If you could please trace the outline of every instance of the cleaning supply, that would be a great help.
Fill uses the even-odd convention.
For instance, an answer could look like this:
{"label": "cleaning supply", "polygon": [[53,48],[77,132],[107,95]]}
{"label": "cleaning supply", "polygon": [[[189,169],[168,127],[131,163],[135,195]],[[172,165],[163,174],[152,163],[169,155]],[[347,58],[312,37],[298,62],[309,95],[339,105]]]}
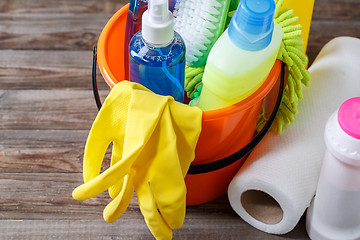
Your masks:
{"label": "cleaning supply", "polygon": [[205,65],[207,58],[212,47],[224,30],[227,17],[228,7],[229,9],[230,0],[177,0],[175,6],[174,12],[175,22],[175,29],[184,39],[186,46],[186,60],[188,66],[195,67],[200,67]]}
{"label": "cleaning supply", "polygon": [[204,67],[193,68],[186,66],[185,69],[185,91],[187,92],[187,96],[192,99],[197,98],[199,97],[202,89],[203,83],[202,85],[202,80],[204,69],[206,67],[202,66]]}
{"label": "cleaning supply", "polygon": [[[302,86],[309,86],[310,82],[310,75],[306,68],[308,60],[302,47],[304,46],[304,41],[301,36],[303,35],[302,30],[302,26],[298,24],[299,18],[294,16],[294,10],[286,8],[283,8],[284,0],[275,0],[276,6],[274,17],[274,21],[280,25],[284,29],[284,34],[277,58],[285,63],[289,74],[286,82],[283,100],[275,120],[272,125],[271,130],[281,134],[285,125],[288,125],[295,120],[294,116],[298,113],[297,105],[302,98]],[[192,99],[196,98],[200,95],[202,88],[203,69],[186,67],[185,88],[188,96]],[[268,119],[269,115],[268,110],[263,106],[257,125],[257,132],[261,131]],[[238,0],[233,0],[230,7],[230,11],[234,7]],[[198,99],[190,102],[197,106]],[[233,14],[233,12],[229,12],[229,16]]]}
{"label": "cleaning supply", "polygon": [[168,9],[168,0],[149,0],[148,5],[148,10],[143,13],[142,30],[135,34],[129,44],[130,58],[130,81],[140,83],[154,92],[161,95],[169,95],[174,97],[176,101],[183,102],[184,98],[185,61],[185,46],[181,36],[174,31],[173,22],[173,17],[171,13]]}
{"label": "cleaning supply", "polygon": [[[281,61],[276,61],[265,83],[253,94],[245,100],[231,106],[211,111],[204,111],[203,116],[202,131],[199,138],[195,153],[196,158],[192,163],[189,171],[185,179],[188,191],[187,198],[187,204],[193,205],[208,202],[216,199],[226,194],[227,189],[230,182],[246,159],[248,154],[263,137],[270,126],[272,121],[270,120],[266,128],[254,138],[256,124],[263,101],[264,97],[268,97],[271,93],[278,92],[270,95],[276,98],[276,106],[281,103],[281,99],[285,72],[283,67]],[[271,119],[275,118],[278,107],[274,107],[274,112]],[[279,88],[275,88],[275,84],[280,81]]]}
{"label": "cleaning supply", "polygon": [[228,191],[229,202],[236,213],[245,221],[256,228],[262,231],[275,234],[284,234],[292,230],[296,225],[312,200],[315,193],[321,167],[325,146],[323,138],[323,127],[335,106],[338,106],[347,99],[360,96],[360,69],[357,64],[360,60],[360,39],[345,37],[341,37],[333,40],[324,46],[309,70],[312,79],[310,87],[303,90],[304,98],[299,104],[299,112],[296,116],[296,121],[281,136],[270,131],[252,152],[230,184]]}
{"label": "cleaning supply", "polygon": [[198,105],[203,111],[211,110],[225,107],[241,101],[249,96],[257,90],[265,80],[275,62],[283,35],[283,30],[278,24],[273,21],[274,12],[276,7],[274,0],[261,0],[257,1],[247,0],[242,0],[230,23],[229,27],[221,36],[217,41],[210,52],[205,69],[203,77],[203,86]]}
{"label": "cleaning supply", "polygon": [[[177,102],[169,96],[161,96],[153,93],[139,84],[123,81],[114,86],[97,116],[92,127],[85,147],[83,168],[84,184],[76,188],[73,192],[73,197],[78,200],[84,200],[95,196],[109,188],[113,199],[104,210],[104,219],[109,222],[115,221],[126,209],[133,195],[135,189],[140,209],[151,232],[158,239],[171,239],[173,229],[179,229],[184,221],[185,211],[186,188],[184,178],[194,157],[194,151],[201,129],[202,112],[198,108],[185,105]],[[111,166],[99,175],[103,158],[107,148],[112,141],[113,143]]]}
{"label": "cleaning supply", "polygon": [[[294,10],[283,7],[285,0],[276,0],[276,8],[274,16],[274,21],[278,23],[284,30],[284,35],[277,58],[287,64],[288,75],[284,93],[283,100],[271,130],[281,134],[285,125],[288,125],[295,120],[295,116],[298,112],[298,108],[299,100],[303,99],[302,88],[303,85],[308,87],[310,84],[310,76],[309,71],[306,71],[308,60],[302,47],[304,46],[304,41],[302,37],[304,35],[302,31],[303,28],[301,24],[297,24],[299,21],[299,17],[294,17]],[[262,129],[268,118],[267,110],[264,107],[257,125],[258,132]]]}
{"label": "cleaning supply", "polygon": [[310,207],[307,212],[306,225],[307,231],[311,239],[324,239],[328,240],[345,239],[360,239],[360,97],[355,97],[344,102],[336,112],[332,114],[327,123],[325,129],[325,141],[327,148],[324,158],[316,193]]}
{"label": "cleaning supply", "polygon": [[[201,61],[201,64],[195,64],[199,62],[194,62],[194,64],[189,63],[185,69],[185,88],[188,98],[193,99],[189,104],[194,105],[194,106],[198,105],[198,98],[200,95],[203,85],[202,80],[204,69],[205,64],[209,53],[215,41],[213,41],[210,48],[209,46],[207,49],[205,62]],[[230,0],[227,17],[226,18],[225,29],[227,28],[231,19],[232,14],[237,8],[240,0]],[[225,28],[220,28],[218,32],[217,37],[213,40],[217,40],[222,33]],[[219,16],[223,20],[223,15]],[[193,11],[196,13],[199,11]],[[176,18],[175,20],[175,26],[176,24]],[[188,65],[192,65],[191,67]],[[187,50],[188,52],[188,47]]]}
{"label": "cleaning supply", "polygon": [[[131,40],[134,34],[141,30],[142,20],[142,15],[148,8],[148,0],[130,0],[129,5],[126,24],[125,41],[124,48],[125,46],[125,52],[127,53],[129,49],[128,47]],[[125,79],[129,79],[129,55],[125,53],[124,58],[125,56],[124,62],[126,66],[125,67]],[[174,8],[176,1],[177,0],[169,0],[169,10],[172,12]]]}

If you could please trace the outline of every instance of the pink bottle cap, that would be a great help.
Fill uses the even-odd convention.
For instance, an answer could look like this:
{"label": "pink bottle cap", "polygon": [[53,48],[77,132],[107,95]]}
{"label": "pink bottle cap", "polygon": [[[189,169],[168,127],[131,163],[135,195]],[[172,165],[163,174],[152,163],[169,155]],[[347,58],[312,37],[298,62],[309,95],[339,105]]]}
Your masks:
{"label": "pink bottle cap", "polygon": [[348,100],[343,103],[339,109],[338,114],[338,120],[339,124],[343,131],[349,135],[350,136],[360,140],[360,97],[356,97]]}

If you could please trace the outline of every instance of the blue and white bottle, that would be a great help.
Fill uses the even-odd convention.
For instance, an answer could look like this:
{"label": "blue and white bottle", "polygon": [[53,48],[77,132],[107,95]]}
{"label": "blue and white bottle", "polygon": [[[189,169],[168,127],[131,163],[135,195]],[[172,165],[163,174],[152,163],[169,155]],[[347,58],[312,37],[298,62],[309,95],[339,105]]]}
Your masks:
{"label": "blue and white bottle", "polygon": [[168,95],[173,96],[176,101],[183,102],[184,100],[185,61],[185,45],[183,40],[179,34],[174,31],[173,15],[168,9],[168,0],[149,0],[148,5],[148,10],[144,12],[142,22],[142,30],[135,34],[131,40],[129,45],[130,63],[130,81],[139,83],[146,87],[155,93],[162,95]]}

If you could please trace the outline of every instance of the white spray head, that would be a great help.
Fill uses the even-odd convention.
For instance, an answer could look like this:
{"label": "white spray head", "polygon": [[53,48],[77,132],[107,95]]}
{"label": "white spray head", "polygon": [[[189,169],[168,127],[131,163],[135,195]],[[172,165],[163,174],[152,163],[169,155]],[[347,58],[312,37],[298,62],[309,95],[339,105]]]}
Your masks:
{"label": "white spray head", "polygon": [[148,10],[144,12],[142,19],[142,35],[146,42],[154,44],[164,44],[168,43],[173,39],[174,33],[174,24],[173,17],[172,13],[168,9],[168,0],[148,0]]}
{"label": "white spray head", "polygon": [[166,0],[150,0],[148,4],[148,8],[149,14],[154,22],[162,22],[168,18],[168,1]]}

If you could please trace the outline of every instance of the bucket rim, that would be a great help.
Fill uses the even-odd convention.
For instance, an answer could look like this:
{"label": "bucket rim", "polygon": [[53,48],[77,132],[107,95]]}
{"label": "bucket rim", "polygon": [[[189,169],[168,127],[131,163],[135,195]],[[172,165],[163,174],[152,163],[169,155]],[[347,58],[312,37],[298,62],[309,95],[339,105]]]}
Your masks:
{"label": "bucket rim", "polygon": [[129,3],[128,3],[117,11],[109,20],[106,24],[101,33],[98,40],[97,47],[97,60],[100,71],[105,81],[111,89],[112,89],[114,85],[122,80],[118,81],[112,73],[108,64],[107,61],[108,56],[107,52],[107,43],[109,35],[113,28],[113,26],[117,21],[117,19],[123,16],[127,16],[128,13]]}

